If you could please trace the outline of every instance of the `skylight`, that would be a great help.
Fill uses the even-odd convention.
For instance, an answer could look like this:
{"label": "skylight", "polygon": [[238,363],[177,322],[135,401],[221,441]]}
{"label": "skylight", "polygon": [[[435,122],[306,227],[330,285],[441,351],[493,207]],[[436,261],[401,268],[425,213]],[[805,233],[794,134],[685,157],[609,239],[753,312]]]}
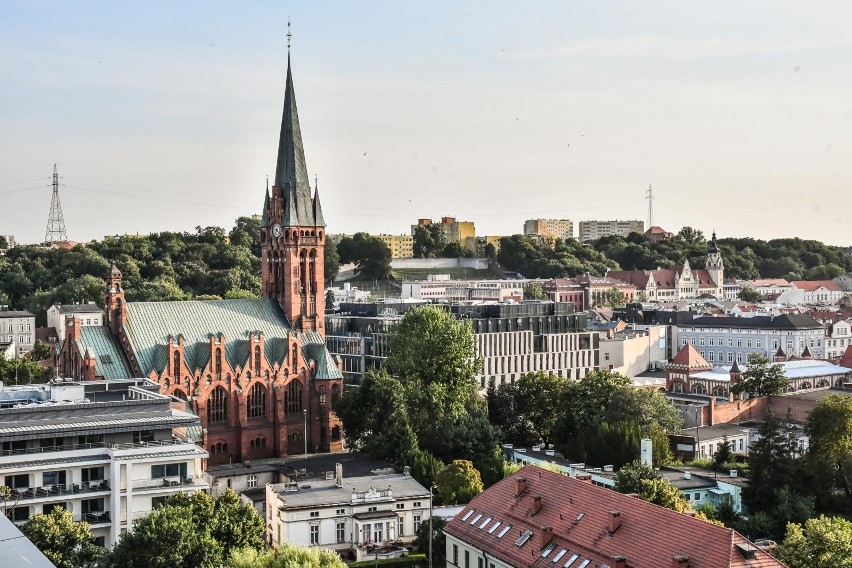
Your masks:
{"label": "skylight", "polygon": [[559,562],[564,555],[568,552],[567,549],[562,549],[557,554],[552,560],[553,564]]}
{"label": "skylight", "polygon": [[491,521],[494,518],[489,516],[489,517],[482,522],[479,526],[480,529],[484,529]]}
{"label": "skylight", "polygon": [[579,554],[573,554],[564,565],[563,568],[568,568],[579,558]]}
{"label": "skylight", "polygon": [[479,514],[470,521],[471,526],[472,525],[476,524],[483,516],[482,514]]}
{"label": "skylight", "polygon": [[546,558],[555,548],[555,544],[551,543],[542,551],[541,556],[542,558]]}
{"label": "skylight", "polygon": [[501,538],[511,529],[511,525],[507,525],[498,533],[497,538]]}
{"label": "skylight", "polygon": [[530,531],[525,531],[518,539],[515,544],[515,546],[520,547],[528,541],[531,537],[533,533]]}
{"label": "skylight", "polygon": [[489,534],[493,534],[496,529],[503,523],[499,521],[497,521],[488,531]]}
{"label": "skylight", "polygon": [[586,568],[591,562],[591,560],[590,559],[586,559],[577,567],[580,568]]}
{"label": "skylight", "polygon": [[475,511],[474,509],[471,509],[463,516],[462,521],[467,521],[468,519]]}

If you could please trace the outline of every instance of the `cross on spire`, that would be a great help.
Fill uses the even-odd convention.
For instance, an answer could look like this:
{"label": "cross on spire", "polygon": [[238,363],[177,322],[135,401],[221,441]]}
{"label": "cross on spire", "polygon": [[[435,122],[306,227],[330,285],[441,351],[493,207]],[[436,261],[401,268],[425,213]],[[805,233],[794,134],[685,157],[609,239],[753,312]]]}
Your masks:
{"label": "cross on spire", "polygon": [[291,40],[292,36],[291,29],[291,23],[289,18],[288,16],[287,29],[287,35],[286,33],[287,41],[288,55],[289,57],[291,46]]}

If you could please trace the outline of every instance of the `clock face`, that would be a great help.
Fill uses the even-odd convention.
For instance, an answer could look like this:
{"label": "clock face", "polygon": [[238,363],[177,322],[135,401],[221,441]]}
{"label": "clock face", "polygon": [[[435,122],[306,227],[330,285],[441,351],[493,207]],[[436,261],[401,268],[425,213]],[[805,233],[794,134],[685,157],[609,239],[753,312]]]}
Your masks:
{"label": "clock face", "polygon": [[280,237],[282,232],[281,225],[276,223],[277,224],[274,224],[272,228],[272,232],[274,237]]}

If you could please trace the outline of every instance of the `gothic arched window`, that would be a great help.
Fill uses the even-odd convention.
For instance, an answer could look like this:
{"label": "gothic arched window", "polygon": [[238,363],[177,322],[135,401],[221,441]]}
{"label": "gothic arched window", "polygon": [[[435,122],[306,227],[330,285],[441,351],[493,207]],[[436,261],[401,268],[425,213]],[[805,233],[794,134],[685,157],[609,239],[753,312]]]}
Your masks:
{"label": "gothic arched window", "polygon": [[217,379],[221,377],[222,363],[222,353],[221,348],[217,348],[215,352],[215,374]]}
{"label": "gothic arched window", "polygon": [[289,414],[297,413],[302,411],[302,384],[297,380],[293,380],[287,387],[285,394],[285,411]]}
{"label": "gothic arched window", "polygon": [[253,385],[250,390],[247,401],[248,410],[247,411],[249,419],[267,416],[266,415],[266,399],[267,393],[266,388],[259,382]]}
{"label": "gothic arched window", "polygon": [[173,377],[179,378],[180,374],[180,367],[181,369],[180,362],[181,364],[180,351],[175,349],[173,359],[173,371],[172,373]]}
{"label": "gothic arched window", "polygon": [[208,423],[224,423],[227,419],[227,401],[228,395],[224,388],[220,387],[216,387],[208,398],[207,405],[207,413]]}
{"label": "gothic arched window", "polygon": [[340,388],[338,384],[333,384],[331,388],[331,390],[332,404],[333,404],[339,399],[340,393]]}
{"label": "gothic arched window", "polygon": [[259,345],[258,345],[256,346],[255,347],[255,370],[258,374],[261,367],[261,350]]}

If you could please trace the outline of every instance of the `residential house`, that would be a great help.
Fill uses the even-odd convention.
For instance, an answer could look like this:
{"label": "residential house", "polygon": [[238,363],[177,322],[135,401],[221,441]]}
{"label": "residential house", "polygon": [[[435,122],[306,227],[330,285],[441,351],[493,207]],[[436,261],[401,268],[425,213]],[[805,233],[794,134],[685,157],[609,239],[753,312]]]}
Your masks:
{"label": "residential house", "polygon": [[6,350],[10,346],[14,346],[12,350],[13,358],[21,358],[33,349],[35,342],[35,315],[27,311],[21,311],[7,310],[5,311],[0,311],[0,345],[5,346]]}
{"label": "residential house", "polygon": [[103,313],[101,308],[94,302],[85,302],[87,303],[69,304],[64,305],[57,303],[47,309],[47,327],[55,329],[59,342],[64,341],[66,335],[67,319],[70,316],[79,319],[81,327],[95,327],[103,325]]}

